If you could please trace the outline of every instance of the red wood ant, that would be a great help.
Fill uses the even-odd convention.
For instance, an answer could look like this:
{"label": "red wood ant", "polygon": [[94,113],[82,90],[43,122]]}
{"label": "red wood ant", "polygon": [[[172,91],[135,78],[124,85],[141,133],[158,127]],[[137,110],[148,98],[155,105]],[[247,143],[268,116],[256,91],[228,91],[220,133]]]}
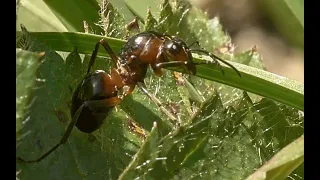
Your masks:
{"label": "red wood ant", "polygon": [[[233,68],[241,78],[239,71],[227,62],[208,52],[200,49],[190,49],[182,39],[172,36],[151,31],[140,33],[130,38],[120,51],[119,58],[117,57],[107,42],[103,39],[96,44],[89,63],[86,75],[73,94],[71,108],[71,113],[72,119],[59,143],[52,148],[40,157],[34,160],[25,160],[18,158],[21,162],[31,163],[38,162],[46,157],[61,145],[66,142],[74,126],[84,133],[90,133],[95,131],[101,126],[111,110],[122,101],[122,99],[132,93],[137,84],[143,92],[163,110],[172,120],[177,120],[170,112],[163,107],[160,101],[147,90],[144,81],[148,67],[150,66],[158,77],[162,75],[162,68],[173,67],[184,67],[195,75],[197,64],[205,64],[209,63],[196,63],[192,61],[193,59],[191,52],[197,52],[205,54],[211,57],[221,70],[223,72],[218,60]],[[114,63],[115,67],[111,68],[110,73],[100,70],[92,71],[100,44],[107,51]]]}

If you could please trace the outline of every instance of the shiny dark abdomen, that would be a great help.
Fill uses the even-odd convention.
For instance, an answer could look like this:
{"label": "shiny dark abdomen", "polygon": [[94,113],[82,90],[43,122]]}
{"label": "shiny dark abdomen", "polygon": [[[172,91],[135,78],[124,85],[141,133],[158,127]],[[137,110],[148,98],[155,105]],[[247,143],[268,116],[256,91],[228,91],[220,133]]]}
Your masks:
{"label": "shiny dark abdomen", "polygon": [[[104,72],[100,72],[98,73],[93,73],[80,83],[75,91],[72,99],[71,112],[71,116],[73,117],[78,109],[85,101],[92,100],[96,100],[107,99],[116,96],[116,94],[108,97],[104,95],[103,90],[100,86],[94,88],[94,86],[91,87],[93,81],[102,81],[103,77],[106,73]],[[114,108],[112,107],[105,107],[105,106],[97,108],[91,108],[84,106],[75,125],[79,130],[86,133],[90,133],[96,130],[101,126],[111,110]],[[98,84],[100,83],[95,83]]]}

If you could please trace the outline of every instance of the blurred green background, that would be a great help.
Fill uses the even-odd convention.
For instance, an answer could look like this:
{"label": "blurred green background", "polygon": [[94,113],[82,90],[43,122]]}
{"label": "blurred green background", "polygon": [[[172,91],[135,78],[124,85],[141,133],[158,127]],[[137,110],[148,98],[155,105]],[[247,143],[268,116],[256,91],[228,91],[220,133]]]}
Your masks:
{"label": "blurred green background", "polygon": [[268,70],[269,71],[293,79],[303,82],[304,80],[304,0],[236,0],[190,0],[197,6],[207,12],[210,17],[220,16],[221,23],[227,32],[231,35],[233,42],[236,46],[235,51],[240,52],[244,51],[256,45]]}

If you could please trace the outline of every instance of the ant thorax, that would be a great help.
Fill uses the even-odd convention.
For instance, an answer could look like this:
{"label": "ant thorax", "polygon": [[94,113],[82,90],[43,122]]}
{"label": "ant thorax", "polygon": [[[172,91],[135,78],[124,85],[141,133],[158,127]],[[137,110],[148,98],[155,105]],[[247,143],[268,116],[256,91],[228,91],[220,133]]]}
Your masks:
{"label": "ant thorax", "polygon": [[122,79],[122,83],[126,85],[127,83],[127,85],[131,85],[135,83],[134,81],[133,83],[134,79],[135,73],[130,70],[130,67],[124,64],[122,64],[118,66],[118,69],[117,69]]}
{"label": "ant thorax", "polygon": [[121,75],[122,76],[127,77],[131,74],[128,72],[128,68],[127,65],[123,64],[120,64],[118,67],[118,71]]}

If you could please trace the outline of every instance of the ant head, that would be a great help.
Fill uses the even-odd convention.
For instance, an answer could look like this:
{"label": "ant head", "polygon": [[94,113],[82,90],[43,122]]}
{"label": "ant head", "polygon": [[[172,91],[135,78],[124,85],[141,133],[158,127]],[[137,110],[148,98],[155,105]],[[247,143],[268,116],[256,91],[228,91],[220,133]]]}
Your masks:
{"label": "ant head", "polygon": [[[175,60],[177,60],[176,58],[179,56],[183,55],[187,55],[183,58],[189,58],[188,53],[189,49],[187,45],[186,45],[184,41],[183,41],[179,38],[173,36],[171,37],[169,39],[169,37],[165,39],[163,46],[163,49],[166,54],[167,55]],[[192,60],[192,57],[191,58]]]}
{"label": "ant head", "polygon": [[171,61],[186,61],[188,62],[187,67],[188,70],[195,74],[195,66],[192,62],[192,60],[193,58],[189,48],[185,42],[181,39],[177,37],[173,36],[171,37],[169,37],[165,38],[165,40],[163,44],[163,52],[166,58],[167,58]]}

